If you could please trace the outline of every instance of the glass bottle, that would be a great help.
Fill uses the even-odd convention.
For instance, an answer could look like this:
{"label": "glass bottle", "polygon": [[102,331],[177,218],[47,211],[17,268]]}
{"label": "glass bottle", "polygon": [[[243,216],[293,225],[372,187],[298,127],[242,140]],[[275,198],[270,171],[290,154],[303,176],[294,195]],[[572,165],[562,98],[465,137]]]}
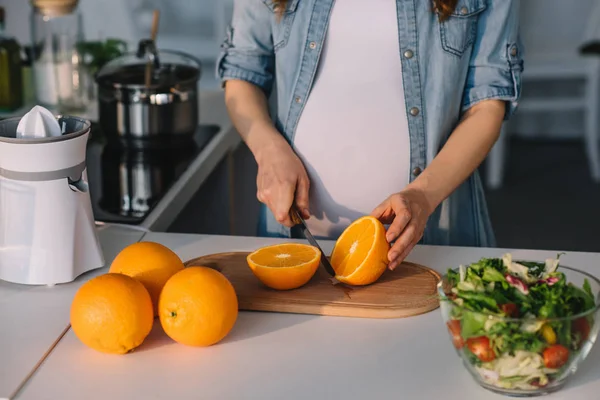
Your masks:
{"label": "glass bottle", "polygon": [[81,78],[82,61],[77,48],[78,44],[83,41],[82,18],[77,8],[78,0],[31,0],[33,6],[31,14],[31,29],[32,45],[35,50],[35,56],[33,62],[34,83],[37,102],[45,107],[56,109],[60,112],[71,112],[85,109],[86,103],[86,96],[85,83]]}
{"label": "glass bottle", "polygon": [[25,104],[35,104],[35,94],[33,84],[33,74],[32,70],[33,60],[33,50],[31,46],[22,46],[22,65],[23,87],[23,100]]}
{"label": "glass bottle", "polygon": [[4,8],[0,7],[0,111],[13,111],[23,106],[23,85],[21,61],[21,49],[16,39],[8,36],[5,32],[5,15]]}

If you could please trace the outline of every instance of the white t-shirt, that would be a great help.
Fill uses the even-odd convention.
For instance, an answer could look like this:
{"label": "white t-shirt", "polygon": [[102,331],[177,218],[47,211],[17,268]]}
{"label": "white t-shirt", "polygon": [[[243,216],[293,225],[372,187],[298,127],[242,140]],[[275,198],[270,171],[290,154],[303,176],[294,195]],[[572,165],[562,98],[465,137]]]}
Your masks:
{"label": "white t-shirt", "polygon": [[396,0],[338,0],[334,5],[315,81],[300,118],[294,138],[294,148],[305,165],[311,181],[310,202],[311,218],[306,221],[314,236],[335,239],[356,218],[368,214],[388,196],[403,189],[409,183],[410,147],[398,36]]}

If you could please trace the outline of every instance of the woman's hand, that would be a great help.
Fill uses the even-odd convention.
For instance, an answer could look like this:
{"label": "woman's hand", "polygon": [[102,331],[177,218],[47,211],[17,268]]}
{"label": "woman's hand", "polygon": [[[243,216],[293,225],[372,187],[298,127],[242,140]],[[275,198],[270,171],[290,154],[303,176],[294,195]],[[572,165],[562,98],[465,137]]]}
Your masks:
{"label": "woman's hand", "polygon": [[430,216],[433,210],[423,192],[413,189],[406,189],[389,197],[374,209],[371,215],[379,219],[382,223],[390,225],[385,236],[390,243],[394,242],[388,254],[389,263],[388,268],[393,271],[407,256],[423,235],[428,217]]}
{"label": "woman's hand", "polygon": [[309,178],[301,161],[286,141],[282,138],[281,140],[273,140],[262,148],[256,159],[258,164],[257,185],[257,198],[271,210],[279,223],[289,227],[293,226],[290,216],[290,209],[294,203],[305,220],[309,218]]}
{"label": "woman's hand", "polygon": [[302,163],[283,136],[277,131],[269,114],[265,92],[257,86],[246,81],[233,79],[227,81],[225,89],[225,99],[228,112],[242,138],[254,156],[258,165],[257,186],[257,198],[272,211],[278,222],[291,227],[290,209],[294,201],[305,220],[309,217],[308,207],[309,179]]}

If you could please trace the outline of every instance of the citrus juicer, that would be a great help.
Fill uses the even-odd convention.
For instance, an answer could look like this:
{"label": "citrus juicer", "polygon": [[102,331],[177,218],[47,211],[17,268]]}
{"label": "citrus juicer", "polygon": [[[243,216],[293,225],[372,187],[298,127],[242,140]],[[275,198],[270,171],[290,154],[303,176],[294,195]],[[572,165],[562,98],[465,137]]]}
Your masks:
{"label": "citrus juicer", "polygon": [[[53,117],[46,109],[37,106],[52,117],[39,124],[41,113],[36,113],[37,123],[25,123],[25,133],[19,128],[21,119],[17,117],[0,121],[0,279],[10,282],[29,285],[51,285],[73,281],[79,275],[90,270],[103,267],[105,263],[95,224],[87,182],[86,163],[86,147],[90,131],[90,121],[70,116]],[[54,117],[59,128],[54,128],[54,134],[48,134],[50,123],[55,124]]]}

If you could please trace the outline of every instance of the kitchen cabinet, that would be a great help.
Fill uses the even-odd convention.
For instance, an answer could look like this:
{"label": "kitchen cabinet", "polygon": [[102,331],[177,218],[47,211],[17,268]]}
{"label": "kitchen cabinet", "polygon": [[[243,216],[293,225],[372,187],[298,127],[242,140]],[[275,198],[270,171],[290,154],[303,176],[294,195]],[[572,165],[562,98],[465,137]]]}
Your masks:
{"label": "kitchen cabinet", "polygon": [[237,148],[224,157],[166,231],[170,232],[227,235],[255,236],[258,219],[259,205],[256,195],[256,179],[257,167],[252,155],[244,143],[240,143]]}

